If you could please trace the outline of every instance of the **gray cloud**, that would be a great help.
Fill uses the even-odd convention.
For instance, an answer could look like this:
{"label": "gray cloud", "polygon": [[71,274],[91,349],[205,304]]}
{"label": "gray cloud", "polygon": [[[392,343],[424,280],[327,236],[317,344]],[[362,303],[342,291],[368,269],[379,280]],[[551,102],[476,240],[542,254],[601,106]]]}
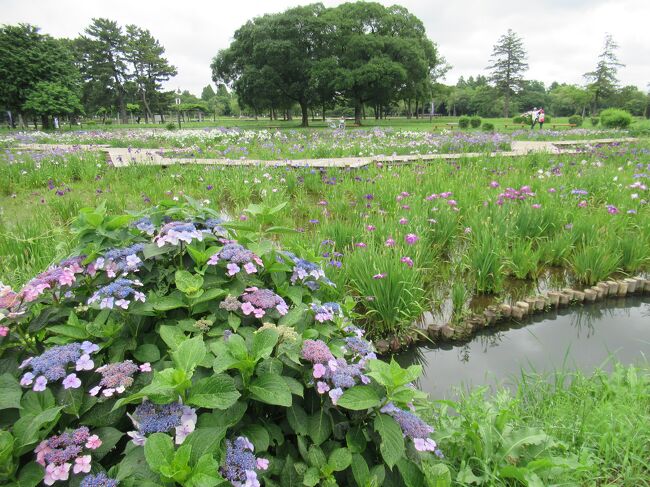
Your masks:
{"label": "gray cloud", "polygon": [[[430,38],[438,44],[440,51],[453,66],[446,78],[446,82],[454,82],[461,76],[484,74],[493,46],[500,36],[510,27],[523,38],[530,67],[526,77],[541,80],[548,84],[554,81],[582,84],[584,73],[594,68],[606,33],[611,33],[619,45],[618,56],[626,66],[618,72],[622,85],[632,84],[644,89],[650,81],[650,67],[647,61],[650,44],[646,23],[650,15],[650,3],[645,0],[540,0],[536,2],[511,0],[459,0],[447,2],[435,2],[424,0],[404,0],[399,2],[424,21]],[[75,37],[89,24],[92,17],[109,17],[123,25],[131,23],[148,28],[165,46],[169,60],[178,68],[179,74],[167,84],[169,88],[187,89],[197,94],[211,81],[210,62],[219,49],[227,47],[236,29],[249,18],[309,2],[285,0],[242,0],[231,2],[220,0],[152,1],[138,0],[56,0],[0,0],[0,22],[9,24],[22,22],[36,24],[46,33],[59,37]],[[324,0],[326,6],[341,4],[342,0]],[[380,1],[387,5],[398,3],[394,1]]]}

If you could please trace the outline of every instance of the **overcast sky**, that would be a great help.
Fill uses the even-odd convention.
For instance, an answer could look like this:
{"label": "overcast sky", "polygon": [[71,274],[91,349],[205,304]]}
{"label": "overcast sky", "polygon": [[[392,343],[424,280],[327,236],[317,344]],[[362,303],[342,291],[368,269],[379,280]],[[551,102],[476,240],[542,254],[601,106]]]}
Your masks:
{"label": "overcast sky", "polygon": [[[428,35],[438,46],[440,52],[453,67],[444,82],[455,83],[459,76],[484,74],[493,46],[501,35],[511,28],[523,38],[530,68],[526,77],[541,80],[547,85],[554,81],[583,84],[582,74],[594,68],[606,33],[612,34],[619,47],[617,53],[620,61],[626,65],[618,71],[622,85],[634,84],[645,91],[650,80],[650,37],[649,32],[650,0],[454,0],[434,1],[421,0],[379,1],[387,5],[398,3],[406,7],[424,22]],[[168,88],[188,90],[200,96],[201,88],[211,81],[210,62],[218,50],[228,46],[236,29],[251,17],[283,10],[291,6],[312,3],[308,1],[274,0],[155,0],[0,0],[0,24],[29,23],[39,26],[43,32],[58,37],[75,37],[88,25],[93,17],[108,17],[123,25],[132,23],[148,29],[165,46],[169,61],[176,66],[179,74],[168,83]],[[344,2],[335,0],[323,0],[325,6],[333,6]]]}

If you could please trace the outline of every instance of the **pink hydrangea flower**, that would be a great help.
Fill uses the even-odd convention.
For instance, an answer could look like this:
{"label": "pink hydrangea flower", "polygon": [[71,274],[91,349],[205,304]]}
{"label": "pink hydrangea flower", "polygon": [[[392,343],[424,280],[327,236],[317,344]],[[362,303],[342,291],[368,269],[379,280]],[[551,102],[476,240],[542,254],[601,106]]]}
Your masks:
{"label": "pink hydrangea flower", "polygon": [[80,387],[81,385],[81,380],[77,377],[75,373],[71,373],[64,379],[62,383],[64,387],[64,389],[74,388],[75,389]]}
{"label": "pink hydrangea flower", "polygon": [[0,326],[0,335],[1,337],[5,337],[7,336],[9,332],[9,328],[6,326]]}
{"label": "pink hydrangea flower", "polygon": [[313,377],[317,379],[318,379],[324,376],[327,370],[325,366],[322,364],[318,363],[314,365],[313,373]]}
{"label": "pink hydrangea flower", "polygon": [[101,439],[96,435],[92,435],[90,436],[89,436],[85,445],[85,447],[94,450],[100,447],[102,443]]}
{"label": "pink hydrangea flower", "polygon": [[91,455],[83,455],[75,459],[75,464],[73,468],[73,473],[77,474],[81,472],[85,473],[89,473],[91,469]]}

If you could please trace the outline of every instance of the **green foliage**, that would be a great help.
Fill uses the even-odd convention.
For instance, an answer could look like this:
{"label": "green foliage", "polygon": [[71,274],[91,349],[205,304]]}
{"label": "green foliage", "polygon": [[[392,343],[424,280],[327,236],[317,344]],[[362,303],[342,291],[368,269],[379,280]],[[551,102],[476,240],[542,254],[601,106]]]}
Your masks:
{"label": "green foliage", "polygon": [[583,246],[577,249],[571,258],[571,266],[574,273],[579,281],[589,285],[593,285],[611,275],[618,268],[621,258],[619,254],[614,251],[615,246],[610,241],[606,241],[597,246]]}
{"label": "green foliage", "polygon": [[513,116],[512,122],[515,124],[520,124],[529,123],[524,116],[519,115],[514,117]]}
{"label": "green foliage", "polygon": [[600,120],[598,117],[591,117],[590,120],[592,126],[595,127],[599,124]]}
{"label": "green foliage", "polygon": [[600,122],[602,126],[609,128],[614,128],[621,129],[626,128],[630,125],[632,121],[632,117],[627,111],[613,108],[608,109],[604,110],[600,113]]}
{"label": "green foliage", "polygon": [[[354,305],[348,302],[326,319],[316,314],[331,285],[322,273],[308,278],[293,276],[307,262],[282,251],[270,238],[287,230],[276,223],[286,204],[255,204],[246,209],[248,220],[223,225],[230,228],[212,233],[206,221],[219,215],[188,197],[185,203],[166,202],[143,213],[159,227],[155,240],[132,225],[135,215],[110,215],[104,206],[82,209],[74,224],[76,249],[80,267],[93,263],[95,271],[78,271],[73,283],[55,285],[54,292],[39,290],[38,306],[25,306],[12,322],[9,336],[1,339],[0,356],[8,373],[0,375],[0,410],[13,419],[0,434],[0,480],[12,480],[32,474],[18,469],[34,462],[34,448],[50,436],[85,425],[103,441],[101,447],[91,452],[94,471],[107,470],[110,476],[133,486],[135,481],[153,485],[212,486],[223,485],[229,442],[244,436],[254,445],[254,455],[270,461],[269,469],[255,468],[264,485],[341,485],[352,477],[369,484],[408,485],[421,478],[426,465],[437,462],[431,452],[417,452],[386,405],[407,411],[410,404],[422,408],[427,395],[411,387],[421,374],[420,365],[404,369],[393,360],[389,364],[376,359],[370,342],[361,339],[344,313]],[[96,370],[75,370],[82,386],[66,388],[57,379],[49,381],[44,391],[26,391],[18,382],[18,363],[28,356],[39,355],[51,346],[78,343],[84,340],[95,342],[100,349],[92,354],[93,368],[123,361],[148,362],[152,372],[143,371],[108,394],[87,394],[102,379]],[[133,286],[143,293],[141,299],[128,292],[124,303],[96,302],[95,293],[109,284],[122,285],[96,259],[112,260],[110,250],[130,247],[141,243],[139,270],[128,269],[118,278],[139,279]],[[316,365],[335,367],[309,355],[305,340],[317,340],[337,358],[337,367],[358,366],[360,372],[350,376],[353,383],[340,386],[340,398],[315,390]],[[144,401],[164,405],[179,402],[186,407],[177,424],[142,432],[145,447],[122,440],[142,427],[138,409]],[[247,258],[256,269],[243,268],[232,275],[227,262],[242,262],[226,254],[221,236],[236,237],[243,245],[237,258]],[[170,220],[204,230],[180,242],[166,241]],[[368,350],[364,352],[346,343],[352,337]],[[44,470],[39,465],[33,475],[40,481]],[[272,294],[249,299],[259,289]],[[320,378],[335,387],[333,376]],[[82,477],[70,474],[73,483]]]}
{"label": "green foliage", "polygon": [[578,114],[573,114],[575,115],[570,116],[568,120],[568,123],[574,125],[578,127],[582,126],[583,122],[583,120],[582,116]]}
{"label": "green foliage", "polygon": [[486,132],[494,132],[495,128],[493,123],[489,122],[483,122],[481,129]]}
{"label": "green foliage", "polygon": [[29,94],[27,99],[23,107],[25,111],[31,112],[43,116],[66,115],[80,113],[83,109],[79,99],[75,93],[66,87],[58,83],[52,82],[39,82]]}
{"label": "green foliage", "polygon": [[471,118],[467,116],[461,116],[458,121],[458,127],[462,129],[465,129],[469,127]]}
{"label": "green foliage", "polygon": [[172,131],[176,130],[177,126],[176,124],[172,122],[168,122],[165,126],[166,129],[170,131]]}
{"label": "green foliage", "polygon": [[472,128],[477,128],[481,126],[482,119],[481,118],[477,116],[473,116],[470,120],[470,124]]}

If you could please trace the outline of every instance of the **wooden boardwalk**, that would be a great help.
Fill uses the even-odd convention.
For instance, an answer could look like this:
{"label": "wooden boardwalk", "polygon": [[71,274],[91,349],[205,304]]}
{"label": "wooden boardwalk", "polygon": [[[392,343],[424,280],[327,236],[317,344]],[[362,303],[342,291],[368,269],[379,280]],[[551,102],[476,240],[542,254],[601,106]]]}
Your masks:
{"label": "wooden boardwalk", "polygon": [[634,138],[613,139],[601,139],[558,141],[511,141],[511,151],[456,153],[406,155],[382,155],[363,157],[267,160],[245,159],[167,157],[152,149],[137,149],[115,148],[104,145],[25,144],[18,145],[21,149],[42,151],[51,150],[74,150],[78,149],[107,152],[108,161],[115,167],[123,167],[137,165],[151,165],[168,166],[176,164],[189,164],[235,166],[270,166],[359,168],[374,163],[396,164],[438,160],[453,160],[465,158],[492,157],[519,157],[534,153],[563,154],[576,154],[581,152],[580,147],[586,148],[593,145],[632,142],[639,140]]}

